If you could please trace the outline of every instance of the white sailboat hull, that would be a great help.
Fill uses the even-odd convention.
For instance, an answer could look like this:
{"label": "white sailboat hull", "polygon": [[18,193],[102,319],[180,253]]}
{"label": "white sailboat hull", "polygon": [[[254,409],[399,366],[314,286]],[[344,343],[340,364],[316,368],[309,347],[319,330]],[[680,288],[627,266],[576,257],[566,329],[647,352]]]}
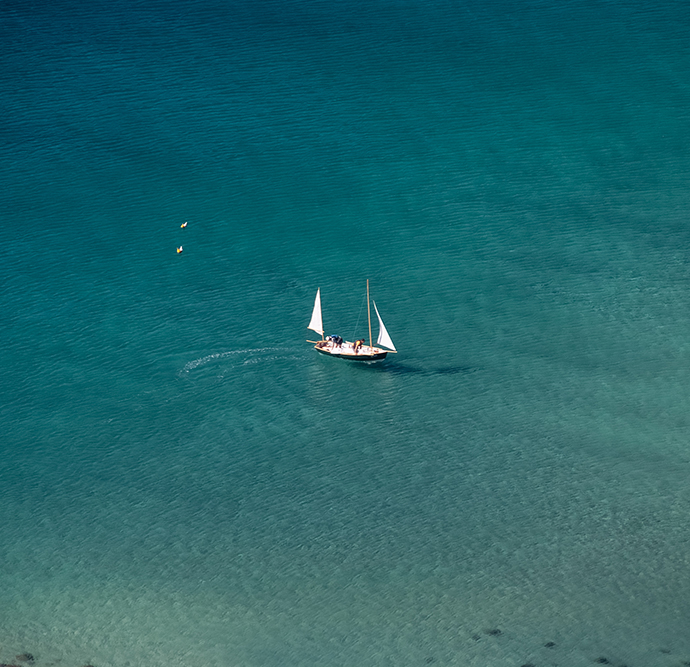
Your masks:
{"label": "white sailboat hull", "polygon": [[345,342],[340,346],[334,345],[330,340],[316,343],[315,349],[322,354],[329,356],[355,361],[378,361],[386,358],[388,351],[381,348],[363,345],[355,351],[354,344],[350,342]]}

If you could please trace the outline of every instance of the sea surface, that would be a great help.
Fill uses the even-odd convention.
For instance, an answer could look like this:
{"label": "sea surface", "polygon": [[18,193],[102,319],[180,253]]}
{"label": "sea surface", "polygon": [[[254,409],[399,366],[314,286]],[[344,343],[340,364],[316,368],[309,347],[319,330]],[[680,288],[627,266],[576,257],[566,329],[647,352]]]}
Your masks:
{"label": "sea surface", "polygon": [[[151,0],[23,2],[7,0],[0,13],[0,663],[64,667],[548,667],[679,667],[690,664],[690,6],[686,0],[327,0]],[[366,279],[398,352],[379,364],[352,364],[316,354],[307,325],[320,287],[326,333],[367,338]]]}

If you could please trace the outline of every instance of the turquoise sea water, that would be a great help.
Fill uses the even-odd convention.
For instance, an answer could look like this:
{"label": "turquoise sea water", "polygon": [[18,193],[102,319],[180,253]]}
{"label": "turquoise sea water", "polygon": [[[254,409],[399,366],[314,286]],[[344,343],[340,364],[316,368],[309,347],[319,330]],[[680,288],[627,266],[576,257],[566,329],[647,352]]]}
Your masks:
{"label": "turquoise sea water", "polygon": [[[690,46],[687,2],[539,1],[490,3],[435,1],[80,2],[2,4],[0,251],[0,663],[30,651],[37,667],[212,666],[585,666],[603,658],[619,667],[677,667],[690,661],[690,226]],[[305,340],[316,288],[321,287],[327,333],[368,336],[362,304],[366,278],[399,353],[380,365],[356,366],[318,356]]]}

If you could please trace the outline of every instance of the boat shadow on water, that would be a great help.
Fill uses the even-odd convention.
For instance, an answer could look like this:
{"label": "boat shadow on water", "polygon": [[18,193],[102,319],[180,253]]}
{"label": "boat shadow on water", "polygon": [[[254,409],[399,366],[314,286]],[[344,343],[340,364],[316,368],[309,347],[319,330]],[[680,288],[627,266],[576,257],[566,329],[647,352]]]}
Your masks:
{"label": "boat shadow on water", "polygon": [[417,367],[401,363],[389,361],[384,363],[366,363],[358,365],[358,367],[371,372],[395,375],[409,375],[440,376],[475,373],[480,369],[475,367],[465,366],[444,366],[432,368]]}

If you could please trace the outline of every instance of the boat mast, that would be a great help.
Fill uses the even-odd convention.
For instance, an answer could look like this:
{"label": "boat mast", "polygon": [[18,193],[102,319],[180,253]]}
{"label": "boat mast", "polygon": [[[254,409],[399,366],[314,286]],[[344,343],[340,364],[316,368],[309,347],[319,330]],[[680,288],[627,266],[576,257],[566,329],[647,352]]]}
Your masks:
{"label": "boat mast", "polygon": [[371,329],[371,319],[369,299],[369,279],[367,279],[367,300],[368,316],[369,336],[370,346],[373,350],[373,343]]}

